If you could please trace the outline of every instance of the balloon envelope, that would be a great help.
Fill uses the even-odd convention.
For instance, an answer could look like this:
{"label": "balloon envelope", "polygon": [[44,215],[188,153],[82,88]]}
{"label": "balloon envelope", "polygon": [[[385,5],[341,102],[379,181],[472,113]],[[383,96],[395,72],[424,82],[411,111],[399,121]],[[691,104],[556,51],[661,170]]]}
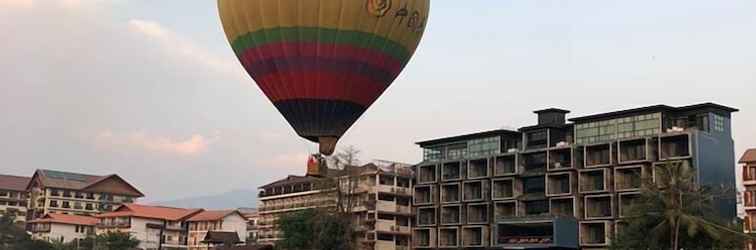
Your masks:
{"label": "balloon envelope", "polygon": [[241,63],[260,88],[300,136],[315,142],[321,142],[321,152],[328,154],[329,149],[323,150],[323,144],[327,144],[331,152],[337,141],[347,130],[386,89],[400,73],[415,51],[423,34],[429,11],[430,0],[218,0],[219,12],[227,38]]}

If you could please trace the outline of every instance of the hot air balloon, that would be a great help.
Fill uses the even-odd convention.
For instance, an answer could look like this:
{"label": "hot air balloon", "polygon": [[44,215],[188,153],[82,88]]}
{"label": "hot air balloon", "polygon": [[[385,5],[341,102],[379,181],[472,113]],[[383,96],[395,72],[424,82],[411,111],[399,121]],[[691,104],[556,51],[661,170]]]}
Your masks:
{"label": "hot air balloon", "polygon": [[338,140],[393,82],[408,62],[416,49],[423,34],[428,16],[430,0],[218,0],[219,12],[223,27],[231,46],[244,68],[300,137],[320,144],[320,154],[331,155]]}

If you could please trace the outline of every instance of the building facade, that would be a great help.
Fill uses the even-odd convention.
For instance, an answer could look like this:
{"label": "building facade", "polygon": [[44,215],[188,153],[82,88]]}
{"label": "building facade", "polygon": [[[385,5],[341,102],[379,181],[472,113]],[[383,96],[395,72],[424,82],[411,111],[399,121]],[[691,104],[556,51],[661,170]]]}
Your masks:
{"label": "building facade", "polygon": [[193,250],[210,250],[217,246],[210,242],[203,242],[207,237],[209,233],[216,233],[221,232],[238,234],[236,238],[241,244],[245,242],[247,234],[247,220],[238,210],[220,210],[216,211],[208,210],[195,214],[186,220],[188,228],[188,249]]}
{"label": "building facade", "polygon": [[156,250],[162,247],[162,249],[183,249],[187,248],[188,225],[185,220],[203,211],[202,209],[188,209],[158,206],[154,206],[134,204],[125,204],[117,206],[114,211],[100,214],[95,216],[99,221],[96,226],[96,234],[101,234],[111,232],[129,233],[141,242],[138,248],[148,250]]}
{"label": "building facade", "polygon": [[[584,249],[608,247],[613,236],[621,230],[628,207],[638,200],[641,182],[644,178],[653,180],[655,172],[673,162],[685,161],[696,168],[698,184],[735,189],[734,150],[729,115],[737,109],[709,103],[680,107],[660,105],[573,118],[567,122],[566,115],[569,111],[558,109],[537,110],[538,124],[516,130],[496,130],[419,142],[419,146],[423,149],[423,161],[416,166],[413,205],[416,212],[416,226],[413,230],[413,248],[539,248]],[[731,219],[736,215],[735,196],[718,198],[716,205],[721,217]]]}
{"label": "building facade", "polygon": [[98,176],[50,170],[37,170],[32,177],[26,189],[30,196],[28,218],[39,218],[49,213],[56,213],[78,215],[92,215],[110,211],[117,206],[124,203],[134,203],[136,199],[144,196],[140,191],[117,175]]}
{"label": "building facade", "polygon": [[[377,162],[354,168],[355,173],[351,176],[355,188],[348,192],[353,204],[352,215],[359,234],[361,249],[378,249],[383,250],[410,249],[411,241],[411,230],[414,218],[411,207],[413,173],[409,165],[389,162]],[[349,186],[347,176],[341,179],[343,185]]]}
{"label": "building facade", "polygon": [[299,176],[291,175],[285,178],[260,187],[260,191],[258,196],[259,204],[258,212],[259,218],[257,226],[258,234],[258,243],[263,244],[272,244],[282,239],[282,234],[276,224],[279,218],[286,214],[307,209],[320,208],[333,208],[336,204],[336,196],[332,187],[327,184],[325,178],[310,176]]}
{"label": "building facade", "polygon": [[14,216],[16,223],[23,224],[25,223],[27,215],[27,209],[29,197],[26,188],[31,178],[27,177],[4,175],[0,175],[0,216],[6,216],[4,215]]}
{"label": "building facade", "polygon": [[[756,233],[756,149],[749,149],[744,154],[739,161],[742,167],[742,182],[744,186],[744,190],[742,195],[743,199],[743,204],[745,212],[743,223],[744,232],[750,234]],[[746,240],[746,249],[751,250],[756,249],[756,241],[750,240]]]}
{"label": "building facade", "polygon": [[51,213],[45,215],[41,218],[29,221],[29,226],[33,239],[42,240],[50,242],[61,242],[66,243],[87,238],[95,234],[95,226],[98,221],[96,218],[89,216],[83,216]]}
{"label": "building facade", "polygon": [[258,238],[259,233],[258,224],[260,219],[258,211],[256,208],[240,208],[239,211],[244,217],[247,221],[247,229],[246,242],[251,243],[256,243]]}

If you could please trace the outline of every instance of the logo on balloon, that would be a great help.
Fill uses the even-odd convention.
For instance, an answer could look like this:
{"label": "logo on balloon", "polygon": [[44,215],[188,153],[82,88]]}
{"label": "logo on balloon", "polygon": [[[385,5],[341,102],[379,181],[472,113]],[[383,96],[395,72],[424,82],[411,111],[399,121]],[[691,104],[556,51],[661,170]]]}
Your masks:
{"label": "logo on balloon", "polygon": [[389,10],[391,7],[391,0],[367,0],[367,5],[366,3],[367,10],[369,13],[375,16],[380,17],[384,16]]}

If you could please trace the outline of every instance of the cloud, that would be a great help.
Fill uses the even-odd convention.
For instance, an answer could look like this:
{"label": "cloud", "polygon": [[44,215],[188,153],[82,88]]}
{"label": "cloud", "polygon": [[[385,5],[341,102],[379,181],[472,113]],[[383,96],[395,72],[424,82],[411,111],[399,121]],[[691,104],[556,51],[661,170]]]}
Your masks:
{"label": "cloud", "polygon": [[245,75],[236,61],[224,59],[199,46],[194,42],[163,26],[157,22],[147,20],[135,19],[130,19],[128,23],[129,30],[135,34],[139,35],[152,40],[160,46],[162,50],[174,56],[179,60],[183,62],[192,61],[200,63],[212,70],[233,77],[244,80]]}
{"label": "cloud", "polygon": [[28,8],[33,6],[35,1],[31,0],[0,0],[0,8]]}
{"label": "cloud", "polygon": [[129,148],[134,149],[134,148],[150,152],[186,156],[195,156],[207,152],[210,144],[217,140],[217,137],[213,138],[209,138],[199,134],[195,134],[186,139],[176,139],[163,136],[152,136],[141,132],[137,132],[126,134],[116,134],[109,130],[99,133],[95,138],[95,143],[98,147],[102,147],[117,150],[127,149]]}

